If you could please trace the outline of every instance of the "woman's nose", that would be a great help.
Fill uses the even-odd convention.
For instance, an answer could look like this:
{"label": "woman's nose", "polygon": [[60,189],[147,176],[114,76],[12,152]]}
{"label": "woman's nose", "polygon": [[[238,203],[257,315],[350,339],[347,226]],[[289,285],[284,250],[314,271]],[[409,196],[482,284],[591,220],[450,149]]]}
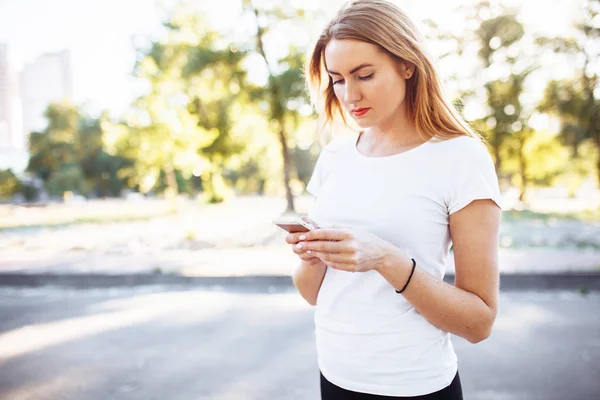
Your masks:
{"label": "woman's nose", "polygon": [[344,100],[347,104],[351,104],[355,103],[361,99],[361,95],[356,85],[352,84],[347,84],[345,89]]}

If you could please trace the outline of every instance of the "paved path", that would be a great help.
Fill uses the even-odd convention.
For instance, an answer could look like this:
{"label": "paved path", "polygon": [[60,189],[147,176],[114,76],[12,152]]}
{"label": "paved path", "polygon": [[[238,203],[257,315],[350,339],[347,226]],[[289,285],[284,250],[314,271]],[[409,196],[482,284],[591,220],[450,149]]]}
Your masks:
{"label": "paved path", "polygon": [[[220,399],[227,400],[318,399],[317,369],[312,320],[313,310],[293,292],[286,289],[274,288],[269,292],[231,292],[192,289],[180,291],[152,288],[96,290],[14,289],[0,288],[0,399],[21,400],[35,399],[122,400],[179,400]],[[596,293],[584,296],[571,292],[550,292],[542,294],[520,292],[501,295],[499,314],[492,337],[476,346],[458,338],[454,338],[465,396],[468,400],[596,400],[600,389],[600,313],[600,295]]]}

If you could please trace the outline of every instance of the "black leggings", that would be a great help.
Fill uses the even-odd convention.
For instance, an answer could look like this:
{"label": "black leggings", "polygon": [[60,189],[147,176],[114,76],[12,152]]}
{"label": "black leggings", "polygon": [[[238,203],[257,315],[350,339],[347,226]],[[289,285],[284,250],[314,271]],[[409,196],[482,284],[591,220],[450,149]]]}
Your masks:
{"label": "black leggings", "polygon": [[463,400],[462,390],[458,371],[455,377],[449,386],[436,392],[424,395],[405,397],[399,397],[379,395],[370,394],[351,391],[341,388],[328,381],[321,373],[320,378],[321,400],[391,400],[395,399],[414,400]]}

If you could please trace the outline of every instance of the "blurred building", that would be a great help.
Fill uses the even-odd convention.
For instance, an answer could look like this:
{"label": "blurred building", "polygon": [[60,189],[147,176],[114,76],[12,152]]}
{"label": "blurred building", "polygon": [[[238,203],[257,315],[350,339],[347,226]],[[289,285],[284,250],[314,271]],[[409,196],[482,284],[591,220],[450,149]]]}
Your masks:
{"label": "blurred building", "polygon": [[43,114],[50,102],[72,101],[72,88],[73,84],[70,54],[68,50],[57,53],[46,53],[41,55],[32,63],[25,65],[21,73],[20,86],[20,91],[22,103],[22,130],[28,139],[29,132],[45,129],[47,122]]}
{"label": "blurred building", "polygon": [[22,120],[21,115],[21,106],[19,97],[18,80],[18,75],[11,65],[8,52],[8,47],[5,43],[0,43],[0,169],[11,169],[16,172],[23,171],[27,165],[28,155],[25,146],[25,136],[21,124]]}
{"label": "blurred building", "polygon": [[45,129],[47,122],[44,116],[45,111],[50,102],[63,101],[72,101],[72,74],[70,56],[69,51],[63,51],[59,53],[47,53],[40,56],[33,62],[25,66],[19,76],[11,65],[8,52],[8,46],[0,42],[0,169],[10,168],[17,172],[22,170],[26,167],[29,156],[27,150],[30,131]]}
{"label": "blurred building", "polygon": [[11,107],[11,75],[8,57],[8,47],[6,44],[0,43],[0,149],[5,148],[9,148],[13,146],[12,129],[12,123],[11,116],[12,112]]}

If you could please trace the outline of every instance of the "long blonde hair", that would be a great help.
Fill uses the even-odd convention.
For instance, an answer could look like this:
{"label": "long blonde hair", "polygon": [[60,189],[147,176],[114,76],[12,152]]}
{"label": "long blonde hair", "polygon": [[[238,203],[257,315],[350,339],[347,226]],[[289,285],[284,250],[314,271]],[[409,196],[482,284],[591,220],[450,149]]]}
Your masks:
{"label": "long blonde hair", "polygon": [[315,45],[310,58],[307,63],[307,83],[313,99],[324,100],[323,109],[326,122],[331,125],[338,115],[346,123],[345,115],[341,105],[335,95],[332,80],[327,74],[324,56],[324,51],[328,43],[332,40],[352,39],[373,44],[378,46],[399,61],[405,60],[415,66],[415,72],[407,82],[407,98],[409,115],[414,118],[418,134],[426,140],[433,137],[447,139],[459,136],[469,136],[481,139],[480,135],[475,132],[461,116],[453,105],[444,97],[441,83],[433,65],[424,48],[424,41],[419,31],[403,10],[388,1],[382,0],[357,0],[346,3],[322,32]]}

